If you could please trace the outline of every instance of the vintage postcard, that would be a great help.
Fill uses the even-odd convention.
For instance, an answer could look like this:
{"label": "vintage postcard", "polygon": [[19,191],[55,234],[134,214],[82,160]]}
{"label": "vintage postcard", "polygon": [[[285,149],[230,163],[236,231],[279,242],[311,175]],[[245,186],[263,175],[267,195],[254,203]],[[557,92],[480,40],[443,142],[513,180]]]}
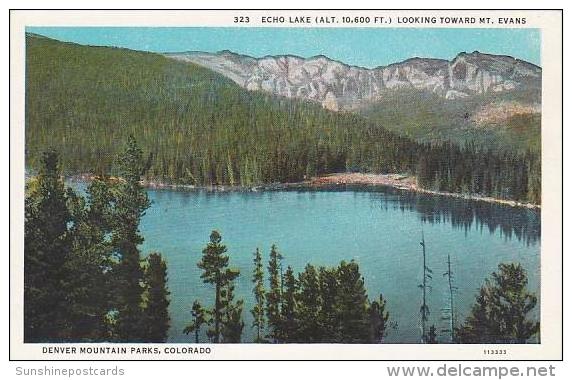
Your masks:
{"label": "vintage postcard", "polygon": [[562,351],[562,11],[367,10],[309,11],[160,11],[11,11],[10,205],[10,356],[12,360],[437,360],[560,360]]}

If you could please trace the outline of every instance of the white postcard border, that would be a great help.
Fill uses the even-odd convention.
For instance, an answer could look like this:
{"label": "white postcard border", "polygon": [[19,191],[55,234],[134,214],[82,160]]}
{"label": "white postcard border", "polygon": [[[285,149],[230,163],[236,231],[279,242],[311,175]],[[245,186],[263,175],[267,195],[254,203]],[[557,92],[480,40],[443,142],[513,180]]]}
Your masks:
{"label": "white postcard border", "polygon": [[[561,11],[489,10],[402,10],[274,11],[206,11],[162,11],[48,10],[44,11],[11,11],[10,19],[10,214],[10,360],[342,360],[560,360],[562,356],[562,107],[562,15]],[[542,168],[541,301],[541,343],[528,345],[453,345],[389,344],[367,345],[332,344],[197,344],[23,344],[23,274],[24,170],[24,132],[25,26],[124,26],[281,27],[333,27],[325,24],[299,25],[261,23],[261,15],[297,16],[301,14],[313,16],[371,16],[375,15],[408,16],[527,17],[527,25],[505,26],[512,28],[540,28],[542,37]],[[129,354],[80,354],[81,347],[126,347]],[[425,24],[424,25],[335,25],[335,27],[367,27],[442,28],[451,26]],[[166,353],[165,350],[192,350],[201,347],[210,349],[210,353]],[[233,16],[249,15],[252,21],[246,26],[233,23]],[[159,348],[160,354],[131,353],[131,348]],[[485,355],[484,349],[507,350],[507,355],[499,356]],[[70,353],[45,353],[46,348],[69,348]],[[455,25],[456,28],[490,28],[490,25]]]}

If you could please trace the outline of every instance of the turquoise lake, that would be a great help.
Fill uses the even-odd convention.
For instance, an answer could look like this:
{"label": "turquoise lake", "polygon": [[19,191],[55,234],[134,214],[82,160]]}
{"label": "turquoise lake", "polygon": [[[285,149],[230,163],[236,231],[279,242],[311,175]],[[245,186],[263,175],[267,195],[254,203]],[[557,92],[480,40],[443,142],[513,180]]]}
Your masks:
{"label": "turquoise lake", "polygon": [[[253,300],[251,280],[253,252],[259,247],[267,264],[271,244],[276,244],[284,258],[284,266],[290,265],[298,273],[307,264],[333,266],[344,260],[355,260],[359,265],[371,300],[381,293],[387,300],[387,306],[393,325],[384,341],[388,343],[418,343],[420,339],[420,317],[422,268],[421,235],[423,230],[427,249],[427,264],[433,271],[428,298],[431,323],[438,328],[440,341],[447,342],[449,337],[444,330],[449,322],[443,319],[449,303],[447,278],[443,276],[447,267],[447,255],[451,256],[458,321],[464,320],[479,288],[487,277],[503,262],[520,262],[528,272],[530,290],[540,295],[540,215],[538,211],[465,200],[408,193],[390,189],[343,188],[317,191],[217,192],[194,191],[152,190],[148,192],[153,204],[142,220],[141,231],[145,239],[142,249],[144,255],[157,251],[162,253],[168,264],[168,285],[171,293],[169,342],[194,342],[194,337],[183,334],[183,329],[191,320],[190,307],[195,298],[210,306],[214,298],[213,287],[202,282],[197,264],[213,228],[221,233],[230,257],[230,264],[242,271],[236,285],[237,297],[245,300],[243,342],[251,342],[253,337],[251,310]],[[535,310],[532,316],[538,318],[539,311]]]}

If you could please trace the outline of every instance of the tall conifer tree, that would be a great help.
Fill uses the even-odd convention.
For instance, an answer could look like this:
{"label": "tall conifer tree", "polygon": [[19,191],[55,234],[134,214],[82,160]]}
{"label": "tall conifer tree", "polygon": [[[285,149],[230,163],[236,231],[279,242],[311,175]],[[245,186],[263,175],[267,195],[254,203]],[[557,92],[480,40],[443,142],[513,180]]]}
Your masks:
{"label": "tall conifer tree", "polygon": [[67,204],[69,198],[63,182],[60,177],[59,156],[55,151],[51,150],[44,153],[38,176],[27,185],[27,195],[25,200],[24,273],[24,342],[49,342],[66,341],[69,337],[69,317],[71,312],[68,300],[70,275],[67,263],[72,249],[72,241],[67,225],[72,222],[72,216]]}
{"label": "tall conifer tree", "polygon": [[66,264],[70,275],[69,282],[70,291],[68,301],[70,305],[71,333],[71,341],[107,341],[111,338],[107,315],[112,305],[110,297],[112,288],[110,277],[112,266],[112,248],[105,236],[110,232],[108,223],[109,203],[107,184],[95,179],[88,187],[87,192],[87,202],[83,197],[71,195],[69,203],[73,221],[70,225],[70,232],[72,236],[72,254]]}
{"label": "tall conifer tree", "polygon": [[263,334],[265,326],[265,314],[264,310],[265,300],[264,275],[264,269],[260,250],[257,248],[255,252],[255,256],[253,261],[254,267],[252,278],[253,286],[253,291],[255,299],[255,303],[251,311],[253,318],[252,328],[253,326],[256,331],[256,337],[255,342],[259,343],[264,342]]}
{"label": "tall conifer tree", "polygon": [[339,278],[337,268],[332,268],[320,267],[318,271],[319,275],[319,286],[322,306],[320,312],[320,327],[323,332],[323,341],[333,343],[339,342],[341,338],[341,334],[339,322],[338,294],[339,286]]}
{"label": "tall conifer tree", "polygon": [[148,342],[154,342],[158,343],[165,342],[167,338],[170,325],[170,320],[168,308],[170,303],[169,298],[169,292],[167,288],[167,266],[160,253],[151,253],[147,259],[147,267],[145,273],[145,277],[147,289],[145,312],[145,319],[146,331],[145,340]]}
{"label": "tall conifer tree", "polygon": [[221,339],[221,332],[224,315],[223,316],[225,306],[224,301],[225,292],[229,293],[229,287],[232,283],[239,275],[239,270],[228,267],[229,257],[226,253],[227,249],[225,245],[221,244],[222,238],[219,232],[215,230],[211,233],[209,242],[203,250],[203,255],[201,261],[196,265],[203,270],[201,277],[205,283],[209,283],[215,286],[215,302],[211,313],[212,317],[212,328],[208,331],[208,335],[210,336],[214,343],[219,343]]}
{"label": "tall conifer tree", "polygon": [[142,295],[144,290],[143,283],[144,278],[138,246],[144,241],[139,231],[139,222],[150,204],[147,194],[140,183],[144,167],[142,152],[131,135],[127,140],[126,150],[119,157],[119,173],[120,178],[115,189],[115,206],[113,244],[119,259],[119,264],[117,268],[117,280],[118,294],[117,305],[118,313],[116,337],[121,342],[138,342],[145,341],[145,327],[142,323]]}
{"label": "tall conifer tree", "polygon": [[318,281],[318,273],[313,265],[307,264],[304,271],[298,275],[298,280],[299,288],[297,297],[300,322],[299,331],[300,336],[305,342],[312,343],[320,343],[323,339],[323,331],[320,324],[320,317],[323,301],[320,293],[320,289]]}
{"label": "tall conifer tree", "polygon": [[338,268],[339,287],[338,292],[338,307],[340,318],[340,330],[341,342],[348,343],[367,343],[369,340],[369,328],[370,323],[367,311],[368,301],[363,278],[360,273],[358,264],[353,261],[347,263],[342,261]]}
{"label": "tall conifer tree", "polygon": [[242,299],[234,300],[235,296],[234,294],[235,286],[232,280],[225,287],[222,292],[221,302],[222,310],[221,337],[221,343],[240,343],[243,329],[244,329],[244,323],[242,319],[243,303],[244,303]]}
{"label": "tall conifer tree", "polygon": [[372,302],[369,308],[370,317],[371,337],[370,336],[371,343],[381,343],[383,339],[387,334],[389,317],[389,314],[386,309],[386,301],[380,293],[379,299]]}
{"label": "tall conifer tree", "polygon": [[297,286],[296,279],[292,268],[289,265],[284,275],[284,291],[282,295],[281,316],[281,326],[280,331],[284,342],[295,342],[298,338],[298,322],[296,298]]}
{"label": "tall conifer tree", "polygon": [[207,317],[207,312],[202,306],[198,300],[195,300],[192,306],[191,313],[193,320],[183,331],[186,335],[193,333],[195,334],[195,343],[199,343],[199,336],[201,327],[208,322]]}
{"label": "tall conifer tree", "polygon": [[280,312],[282,284],[281,273],[281,263],[282,257],[275,245],[272,245],[268,267],[269,279],[269,290],[266,297],[266,305],[267,321],[269,329],[268,337],[276,343],[280,341],[281,316]]}

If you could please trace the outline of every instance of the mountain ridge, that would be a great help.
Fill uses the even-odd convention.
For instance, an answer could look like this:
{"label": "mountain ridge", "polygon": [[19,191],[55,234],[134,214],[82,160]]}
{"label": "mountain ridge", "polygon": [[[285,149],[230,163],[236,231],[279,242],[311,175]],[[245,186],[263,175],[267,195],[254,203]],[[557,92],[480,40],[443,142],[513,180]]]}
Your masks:
{"label": "mountain ridge", "polygon": [[[508,68],[523,64],[535,74],[529,81],[533,85],[527,85],[527,81],[522,81],[522,86],[502,92],[490,92],[484,96],[472,93],[462,98],[445,98],[446,93],[437,94],[431,90],[417,90],[411,83],[395,81],[398,85],[381,93],[379,97],[351,99],[338,98],[332,94],[329,99],[318,100],[301,97],[292,100],[312,103],[323,108],[326,100],[326,108],[353,113],[398,134],[423,143],[436,143],[447,141],[463,144],[470,142],[496,149],[515,149],[522,152],[529,150],[540,151],[541,115],[541,68],[509,56],[496,56],[477,52],[469,53],[461,52],[456,57],[470,60],[478,54],[484,66],[491,64],[487,57],[497,58],[504,62],[509,62]],[[143,52],[126,48],[84,45],[56,40],[40,35],[26,33],[27,40],[44,42],[58,48],[74,49],[78,48],[103,49],[113,54],[118,53],[132,58],[128,66],[118,66],[117,70],[128,70],[131,65],[138,64],[135,57],[160,57],[178,67],[185,67],[191,72],[197,72],[196,67],[204,70],[201,75],[207,75],[207,71],[218,76],[216,82],[227,81],[240,88],[236,81],[203,65],[171,59],[160,53]],[[435,62],[448,70],[448,61],[439,59],[413,57],[389,66],[394,73],[404,72],[403,65],[414,67],[424,63],[432,67]],[[218,53],[196,52],[210,56],[224,54],[241,62],[246,61],[257,67],[259,59],[224,50]],[[177,79],[177,88],[194,88],[193,77],[185,75]],[[263,95],[288,99],[269,88]],[[322,64],[330,62],[325,55],[313,57]],[[77,55],[78,62],[89,65],[88,58]],[[301,62],[309,59],[289,55]],[[185,98],[193,95],[188,91],[181,94]],[[336,63],[337,67],[350,67],[342,63]],[[240,70],[237,75],[237,81],[242,82]],[[514,70],[504,75],[506,80]],[[160,79],[150,76],[149,80],[155,81]],[[162,77],[169,74],[165,73],[155,73]],[[268,61],[273,61],[273,56],[267,56]],[[108,94],[110,99],[116,95]],[[374,69],[364,69],[368,77],[367,71]],[[141,67],[146,67],[144,61]]]}
{"label": "mountain ridge", "polygon": [[411,57],[403,61],[373,68],[352,65],[321,55],[306,58],[291,54],[277,55],[268,55],[258,58],[233,52],[228,49],[216,53],[198,52],[169,53],[163,54],[169,58],[194,63],[222,74],[248,90],[263,91],[276,95],[304,99],[320,103],[325,108],[336,111],[353,111],[382,98],[390,90],[402,88],[411,88],[436,94],[450,100],[478,95],[488,95],[516,91],[531,91],[535,94],[533,102],[539,102],[540,94],[542,68],[534,64],[511,56],[489,54],[476,51],[471,53],[461,52],[450,61],[438,58]]}

